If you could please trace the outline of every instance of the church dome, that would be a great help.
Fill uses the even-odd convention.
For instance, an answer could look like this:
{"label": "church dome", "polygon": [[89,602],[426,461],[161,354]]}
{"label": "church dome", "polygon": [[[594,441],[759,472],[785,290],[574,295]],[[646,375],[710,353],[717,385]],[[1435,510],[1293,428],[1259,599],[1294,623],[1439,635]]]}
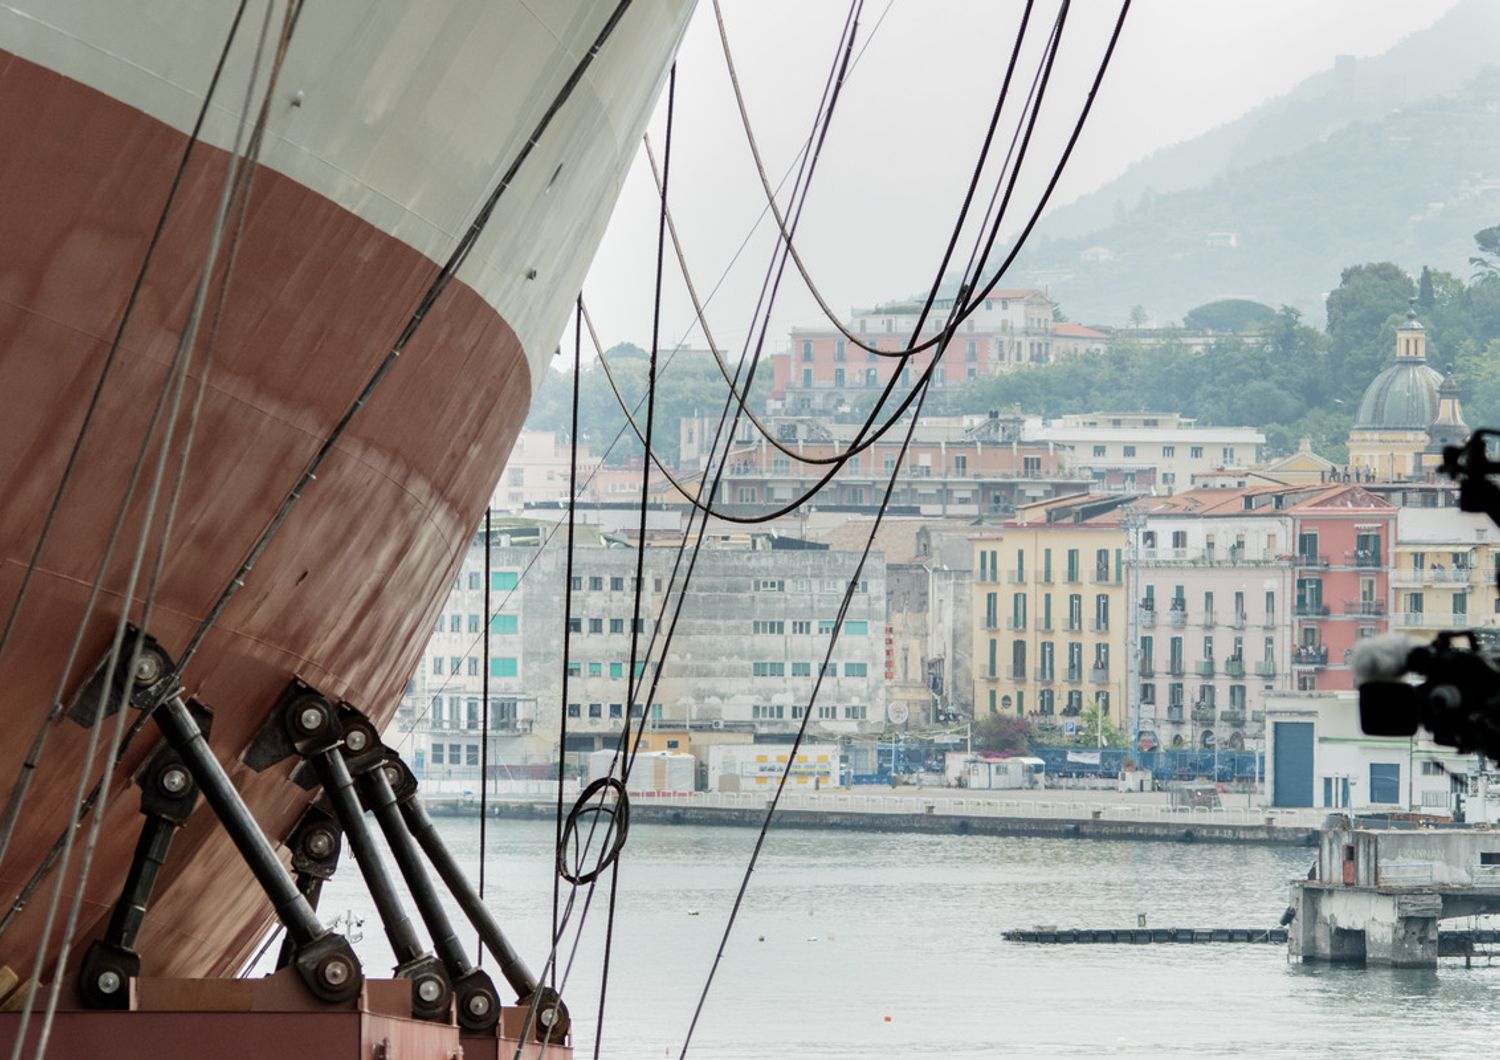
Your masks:
{"label": "church dome", "polygon": [[1354,423],[1355,430],[1425,430],[1436,420],[1439,404],[1438,390],[1443,381],[1443,375],[1422,361],[1403,360],[1387,367],[1370,383],[1359,404]]}
{"label": "church dome", "polygon": [[1405,321],[1397,330],[1394,361],[1374,378],[1361,399],[1354,421],[1354,430],[1426,430],[1437,417],[1439,409],[1439,390],[1444,381],[1442,374],[1426,363],[1426,331],[1416,317],[1413,299]]}

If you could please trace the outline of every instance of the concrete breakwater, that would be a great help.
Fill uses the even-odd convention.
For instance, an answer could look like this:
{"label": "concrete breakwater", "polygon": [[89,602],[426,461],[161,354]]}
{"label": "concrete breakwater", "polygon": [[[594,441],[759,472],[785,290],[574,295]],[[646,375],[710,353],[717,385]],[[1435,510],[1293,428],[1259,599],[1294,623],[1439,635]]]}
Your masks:
{"label": "concrete breakwater", "polygon": [[[1204,810],[1114,802],[1011,800],[984,798],[926,797],[918,794],[789,794],[783,799],[774,825],[779,828],[853,830],[931,834],[1011,836],[1066,839],[1094,839],[1313,846],[1319,815],[1246,808]],[[767,794],[744,792],[643,795],[631,796],[631,820],[648,823],[759,827],[769,800]],[[533,799],[493,800],[490,811],[495,816],[548,817],[556,814],[556,802]],[[431,813],[478,813],[476,800],[439,798],[427,801]]]}

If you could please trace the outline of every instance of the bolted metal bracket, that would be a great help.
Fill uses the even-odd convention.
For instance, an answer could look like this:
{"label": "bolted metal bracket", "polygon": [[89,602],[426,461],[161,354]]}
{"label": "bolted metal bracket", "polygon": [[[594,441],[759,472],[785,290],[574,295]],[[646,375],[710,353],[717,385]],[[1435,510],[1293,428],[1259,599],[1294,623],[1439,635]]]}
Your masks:
{"label": "bolted metal bracket", "polygon": [[[67,707],[65,713],[73,722],[90,729],[97,720],[115,714],[126,699],[127,684],[130,690],[129,704],[138,709],[150,709],[168,692],[175,663],[155,638],[131,625],[122,644],[113,673],[109,668],[110,652],[106,651]],[[139,646],[139,652],[133,680],[127,680],[126,666]]]}

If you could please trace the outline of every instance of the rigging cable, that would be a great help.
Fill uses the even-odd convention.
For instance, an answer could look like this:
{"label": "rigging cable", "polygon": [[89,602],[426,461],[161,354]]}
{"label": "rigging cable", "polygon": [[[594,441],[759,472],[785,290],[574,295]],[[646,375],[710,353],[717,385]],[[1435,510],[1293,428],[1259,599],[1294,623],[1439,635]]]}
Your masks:
{"label": "rigging cable", "polygon": [[[810,706],[804,715],[786,765],[781,774],[777,788],[767,808],[749,863],[743,876],[718,949],[695,1010],[679,1059],[684,1060],[718,967],[721,962],[732,930],[791,770],[791,764],[807,730],[811,712]],[[824,666],[820,669],[812,695],[815,700],[861,571],[871,550],[891,497],[900,466],[898,460],[855,572],[846,591],[834,628]],[[1100,66],[1101,76],[1112,55],[1130,5],[1130,0],[1123,0],[1121,10]],[[908,428],[902,450],[909,447],[926,393],[925,383],[923,393]],[[945,332],[949,337],[962,319],[962,311],[956,301]],[[1094,94],[1092,90],[1088,99],[1091,104]],[[1095,90],[1099,83],[1096,77]]]}
{"label": "rigging cable", "polygon": [[[479,900],[484,898],[486,874],[490,702],[491,621],[489,617],[492,576],[492,502],[487,498],[484,516],[483,577],[482,585],[484,622],[482,627],[481,702],[482,727],[480,794],[479,856],[477,887]],[[481,934],[476,945],[476,967],[483,967],[483,939]]]}
{"label": "rigging cable", "polygon": [[[656,254],[651,342],[647,372],[646,430],[643,439],[644,449],[649,453],[654,427],[657,361],[659,349],[663,282],[665,267],[667,212],[677,76],[675,61],[669,71],[663,159],[660,186],[660,210]],[[627,691],[635,680],[642,620],[642,597],[645,577],[644,564],[647,546],[647,527],[652,459],[643,455],[641,492],[635,570]],[[595,1060],[599,1060],[607,995],[618,887],[619,861],[616,857],[612,866],[593,1054]],[[624,730],[629,731],[635,702],[631,695],[626,703]]]}
{"label": "rigging cable", "polygon": [[[173,177],[121,315],[55,491],[4,626],[0,633],[0,657],[11,639],[65,493],[73,477],[84,441],[91,427],[149,269],[171,213],[189,161],[199,141],[201,131],[249,0],[240,0]],[[33,777],[41,761],[48,732],[61,713],[60,697],[55,697],[16,776],[0,825],[0,863],[4,860]]]}
{"label": "rigging cable", "polygon": [[[162,439],[142,518],[142,526],[123,592],[124,604],[117,622],[106,668],[103,693],[96,711],[69,816],[77,818],[109,705],[113,675],[120,664],[131,604],[143,566],[169,459],[197,336],[225,234],[229,229],[237,191],[245,169],[255,163],[249,152],[258,149],[261,139],[254,135],[243,159],[239,153],[243,119],[236,132],[233,154],[237,161],[227,171],[221,200],[193,303],[162,396],[170,392],[170,412],[163,427]],[[114,770],[141,647],[139,639],[132,645],[123,696],[117,710],[100,786],[104,796],[86,839],[77,880],[60,944],[35,1055],[45,1056],[68,956],[70,952]],[[65,881],[76,827],[69,830],[62,854],[63,870],[58,875],[47,913],[12,1057],[19,1057]],[[157,560],[149,576],[143,607],[143,622],[148,620],[159,585],[166,540],[180,495],[169,496]],[[260,69],[261,54],[268,33],[273,5],[268,2],[246,90],[243,113],[248,115]],[[299,0],[292,0],[288,8],[280,48],[267,85],[267,104],[300,6]],[[141,453],[145,456],[155,432],[155,422],[148,429]],[[262,129],[268,112],[263,106],[258,125]],[[122,518],[129,501],[122,503]],[[80,636],[86,618],[80,621]]]}
{"label": "rigging cable", "polygon": [[[816,495],[843,467],[881,439],[905,414],[917,391],[913,389],[888,421],[867,437],[865,432],[874,424],[885,401],[899,381],[899,373],[893,372],[883,392],[848,448],[828,458],[809,458],[792,452],[777,442],[762,428],[762,432],[775,447],[794,456],[804,463],[831,465],[829,470],[797,498],[770,512],[751,516],[730,513],[711,507],[714,492],[707,503],[692,498],[655,450],[648,450],[658,467],[690,504],[725,521],[745,525],[769,522],[791,513]],[[1028,101],[1036,100],[1018,154],[1017,143],[1022,127],[1018,126],[1000,173],[1001,183],[1012,156],[1017,157],[1008,188],[1013,188],[1024,160],[1032,128],[1040,111],[1041,99],[1049,79],[1062,25],[1061,16],[1055,25],[1046,51],[1034,77]],[[1028,2],[1012,53],[1011,62],[994,109],[984,148],[976,165],[964,203],[944,256],[944,268],[950,258],[972,201],[1009,88],[1011,77],[1020,50],[1032,4]],[[627,425],[641,438],[640,429],[624,400],[590,320],[590,328],[602,368],[627,418]],[[731,395],[745,411],[749,412],[744,395],[751,389],[748,383],[742,392],[731,382]],[[920,383],[931,376],[945,351],[939,351],[924,370]],[[920,315],[914,330],[919,333],[932,304],[931,298]],[[758,348],[751,367],[752,377],[761,354]],[[992,227],[991,245],[999,223]],[[769,307],[765,314],[769,324]],[[1064,3],[1062,13],[1068,9]],[[793,218],[793,231],[797,225]],[[763,327],[761,343],[765,336]]]}

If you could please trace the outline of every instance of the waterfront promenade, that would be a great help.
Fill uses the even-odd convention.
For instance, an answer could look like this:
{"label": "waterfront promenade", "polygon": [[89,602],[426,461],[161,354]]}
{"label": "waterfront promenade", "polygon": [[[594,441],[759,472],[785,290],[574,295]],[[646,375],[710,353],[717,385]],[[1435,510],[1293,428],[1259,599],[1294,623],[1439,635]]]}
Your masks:
{"label": "waterfront promenade", "polygon": [[[1274,809],[1254,805],[1255,796],[1229,795],[1222,807],[1171,807],[1166,793],[1069,790],[978,791],[952,788],[898,787],[785,792],[778,807],[777,826],[799,828],[851,828],[859,830],[1091,838],[1268,843],[1310,845],[1325,812],[1314,809]],[[771,795],[768,791],[631,794],[631,818],[644,822],[738,825],[759,825]],[[493,814],[528,816],[555,813],[555,785],[548,791],[545,782],[526,782],[491,793]],[[472,794],[428,789],[425,796],[433,812],[475,812],[478,804]]]}

